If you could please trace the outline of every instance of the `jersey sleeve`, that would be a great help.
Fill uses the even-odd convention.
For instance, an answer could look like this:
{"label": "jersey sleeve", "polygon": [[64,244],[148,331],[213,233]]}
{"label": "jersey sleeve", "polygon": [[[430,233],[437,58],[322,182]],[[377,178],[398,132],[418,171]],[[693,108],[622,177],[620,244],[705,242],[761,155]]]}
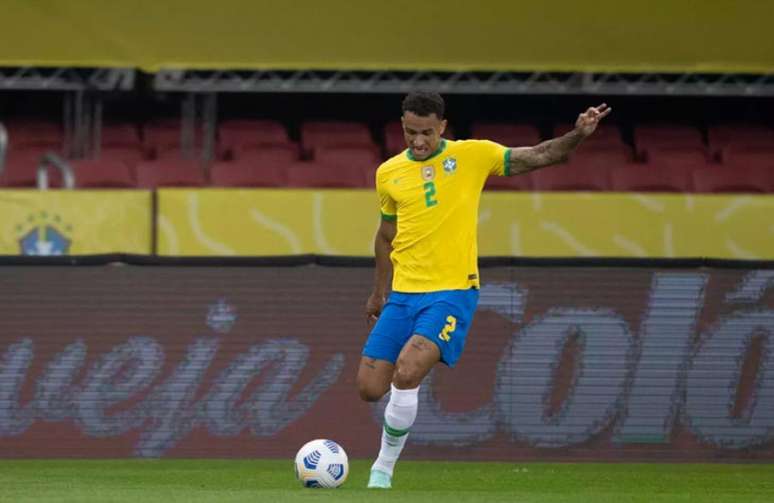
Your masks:
{"label": "jersey sleeve", "polygon": [[510,176],[509,167],[510,148],[504,146],[492,141],[486,140],[478,140],[476,146],[480,157],[488,170],[488,175],[506,176]]}
{"label": "jersey sleeve", "polygon": [[380,172],[377,172],[376,181],[376,189],[379,199],[381,216],[382,220],[394,222],[397,218],[397,215],[395,202],[389,194],[386,188],[387,184],[384,176],[380,176]]}

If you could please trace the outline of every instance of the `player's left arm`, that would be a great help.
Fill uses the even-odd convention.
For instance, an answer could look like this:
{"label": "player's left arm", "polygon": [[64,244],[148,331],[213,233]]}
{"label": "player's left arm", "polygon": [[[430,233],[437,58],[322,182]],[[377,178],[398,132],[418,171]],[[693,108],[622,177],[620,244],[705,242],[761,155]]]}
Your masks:
{"label": "player's left arm", "polygon": [[599,106],[589,108],[579,115],[573,130],[563,136],[548,140],[531,147],[510,148],[508,172],[511,175],[522,174],[539,168],[567,161],[570,155],[584,139],[593,133],[600,121],[613,110],[604,103]]}

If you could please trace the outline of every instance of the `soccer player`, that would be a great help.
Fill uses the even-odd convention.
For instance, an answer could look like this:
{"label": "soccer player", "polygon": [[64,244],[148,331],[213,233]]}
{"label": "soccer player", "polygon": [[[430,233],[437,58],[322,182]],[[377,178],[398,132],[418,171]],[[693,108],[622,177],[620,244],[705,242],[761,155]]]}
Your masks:
{"label": "soccer player", "polygon": [[[487,140],[448,141],[442,138],[446,126],[444,101],[438,93],[417,92],[407,95],[402,104],[402,124],[407,150],[383,163],[377,170],[376,181],[382,217],[374,244],[376,263],[374,288],[366,304],[367,321],[373,327],[363,350],[357,378],[360,397],[367,402],[378,401],[390,390],[390,398],[385,410],[380,452],[372,467],[368,488],[390,488],[393,470],[417,414],[418,392],[421,381],[439,361],[452,368],[460,357],[478,300],[480,283],[477,262],[477,227],[479,200],[486,178],[491,175],[514,176],[564,161],[612,110],[605,104],[590,108],[578,116],[574,130],[563,136],[529,147],[508,148]],[[386,298],[392,268],[392,292]]]}

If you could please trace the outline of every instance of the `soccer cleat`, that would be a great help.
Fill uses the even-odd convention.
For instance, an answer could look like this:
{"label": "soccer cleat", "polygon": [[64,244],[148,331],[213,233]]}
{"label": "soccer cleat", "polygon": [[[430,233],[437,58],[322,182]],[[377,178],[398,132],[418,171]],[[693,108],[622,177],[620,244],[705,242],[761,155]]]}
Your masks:
{"label": "soccer cleat", "polygon": [[371,470],[368,484],[367,488],[391,489],[391,476],[385,472],[378,470],[374,469]]}

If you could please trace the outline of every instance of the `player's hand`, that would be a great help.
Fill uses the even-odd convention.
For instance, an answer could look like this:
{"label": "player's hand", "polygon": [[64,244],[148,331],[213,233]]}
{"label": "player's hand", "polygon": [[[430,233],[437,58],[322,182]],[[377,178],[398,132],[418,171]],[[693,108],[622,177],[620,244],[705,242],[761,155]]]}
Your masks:
{"label": "player's hand", "polygon": [[611,113],[612,109],[606,104],[604,103],[596,107],[590,107],[584,112],[580,114],[575,124],[575,128],[584,136],[588,136],[592,134],[601,120]]}
{"label": "player's hand", "polygon": [[369,326],[373,325],[377,320],[380,314],[385,303],[385,299],[384,296],[378,294],[372,293],[369,297],[366,304],[366,321]]}

